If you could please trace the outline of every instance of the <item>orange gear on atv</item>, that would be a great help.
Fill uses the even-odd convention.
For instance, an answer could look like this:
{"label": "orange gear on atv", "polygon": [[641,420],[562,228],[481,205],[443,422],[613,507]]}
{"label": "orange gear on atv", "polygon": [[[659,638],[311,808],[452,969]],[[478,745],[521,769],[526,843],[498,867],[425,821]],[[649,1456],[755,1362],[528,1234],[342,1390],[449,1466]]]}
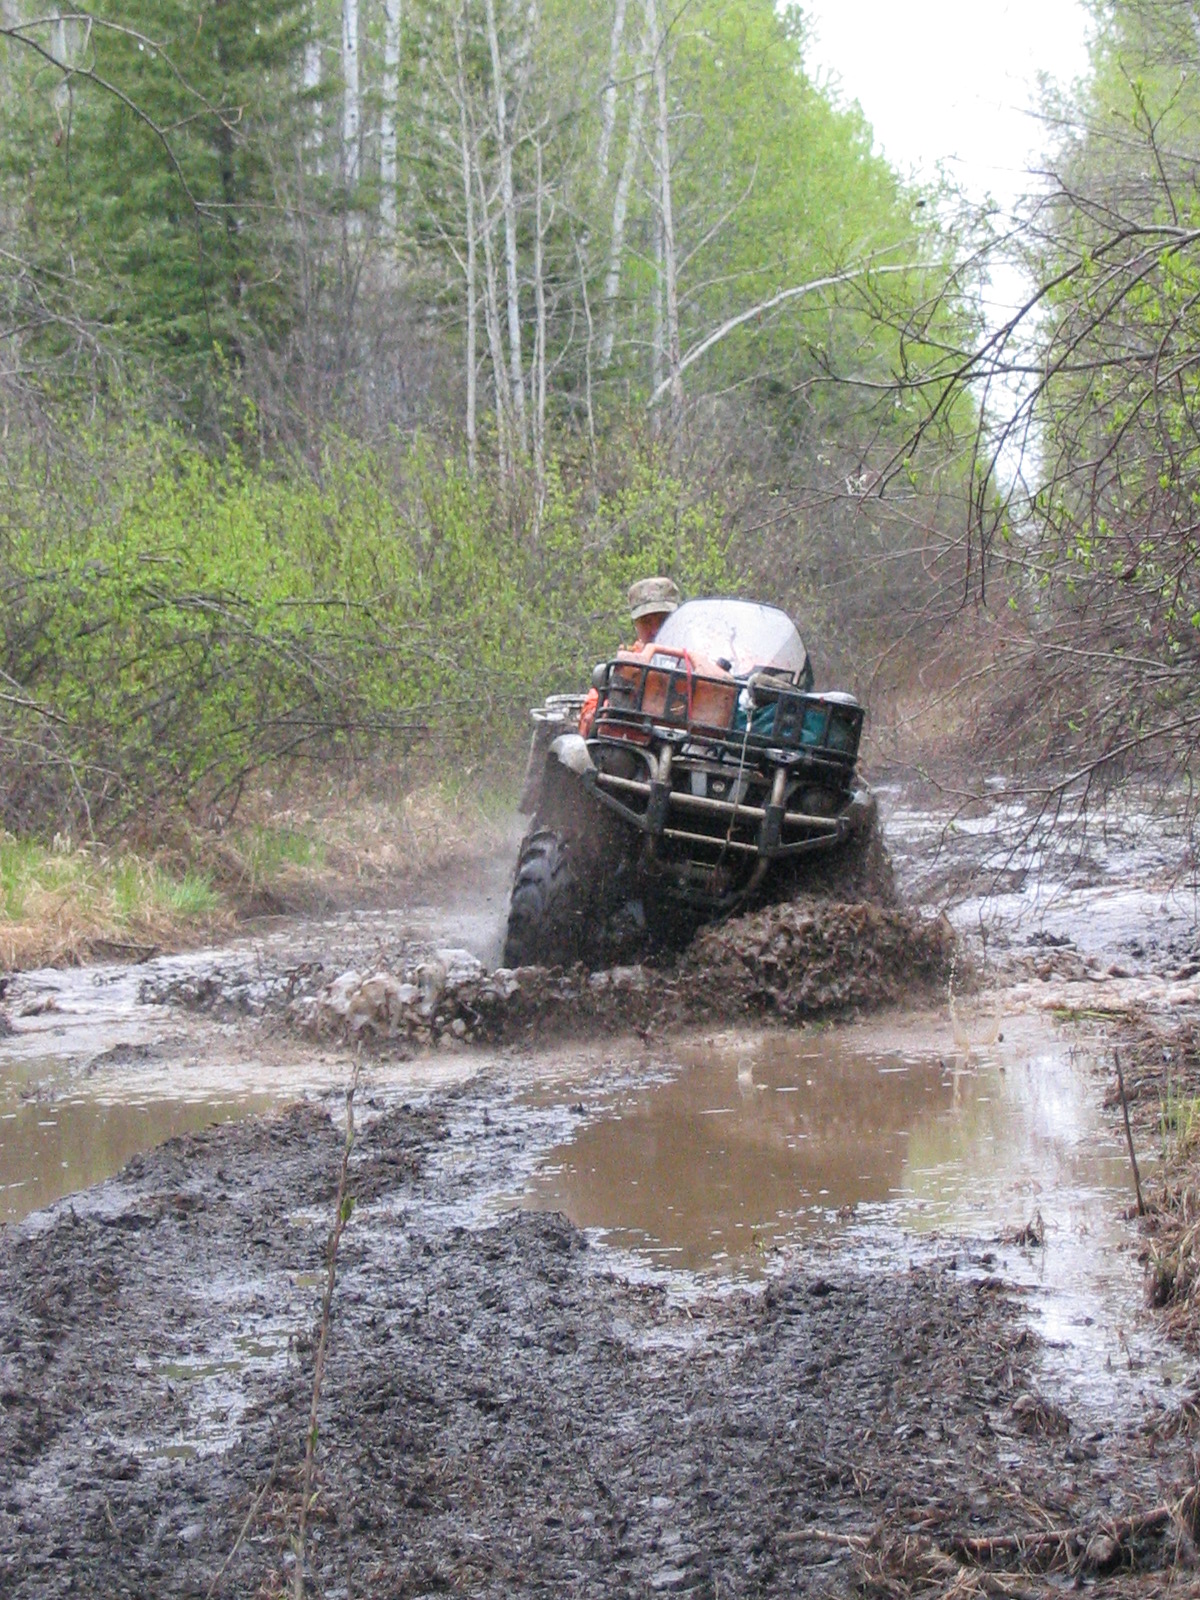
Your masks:
{"label": "orange gear on atv", "polygon": [[[581,712],[578,727],[579,733],[585,738],[589,738],[599,703],[599,690],[594,686],[587,692]],[[628,646],[622,645],[619,649],[618,658],[649,660],[654,652],[654,635],[644,640],[640,639],[634,644]],[[658,627],[665,618],[665,613],[656,619]],[[653,631],[657,633],[657,625]]]}

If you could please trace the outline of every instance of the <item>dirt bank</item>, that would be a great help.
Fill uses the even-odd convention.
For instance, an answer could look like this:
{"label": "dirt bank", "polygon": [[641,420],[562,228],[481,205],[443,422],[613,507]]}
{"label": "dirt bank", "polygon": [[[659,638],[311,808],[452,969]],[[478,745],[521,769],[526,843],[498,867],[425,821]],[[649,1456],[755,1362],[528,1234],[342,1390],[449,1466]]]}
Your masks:
{"label": "dirt bank", "polygon": [[[1090,1432],[1033,1391],[1033,1341],[986,1255],[962,1248],[921,1269],[887,1274],[799,1266],[764,1292],[682,1301],[653,1283],[630,1281],[561,1218],[519,1213],[467,1228],[473,1198],[514,1160],[524,1139],[495,1084],[480,1081],[425,1108],[386,1111],[364,1129],[350,1169],[358,1204],[343,1240],[320,1413],[318,1485],[306,1550],[316,1593],[829,1594],[972,1590],[989,1569],[1055,1567],[1108,1576],[1096,1592],[1142,1592],[1167,1560],[1191,1561],[1191,1541],[1158,1508],[1181,1500],[1190,1483],[1187,1441],[1147,1435],[1124,1422]],[[291,1568],[312,1375],[314,1322],[343,1134],[311,1107],[171,1143],[133,1163],[119,1180],[0,1240],[0,1587],[11,1596],[279,1594]]]}

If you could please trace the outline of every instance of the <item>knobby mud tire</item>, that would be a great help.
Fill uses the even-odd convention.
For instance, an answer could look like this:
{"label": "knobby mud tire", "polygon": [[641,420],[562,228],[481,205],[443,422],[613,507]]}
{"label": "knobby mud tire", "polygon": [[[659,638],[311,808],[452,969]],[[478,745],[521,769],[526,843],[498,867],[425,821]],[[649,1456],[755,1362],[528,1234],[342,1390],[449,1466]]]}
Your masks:
{"label": "knobby mud tire", "polygon": [[512,893],[503,956],[504,966],[568,964],[580,958],[587,940],[589,924],[589,902],[578,868],[576,847],[569,833],[540,827],[530,832],[521,844]]}

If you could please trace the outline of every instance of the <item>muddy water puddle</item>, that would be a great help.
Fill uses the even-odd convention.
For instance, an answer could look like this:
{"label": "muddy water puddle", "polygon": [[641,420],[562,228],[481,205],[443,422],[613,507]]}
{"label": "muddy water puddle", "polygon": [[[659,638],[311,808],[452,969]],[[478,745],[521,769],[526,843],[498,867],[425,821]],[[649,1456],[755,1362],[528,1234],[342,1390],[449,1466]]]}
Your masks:
{"label": "muddy water puddle", "polygon": [[195,1094],[147,1095],[134,1090],[117,1098],[93,1094],[75,1084],[58,1057],[30,1058],[15,1062],[0,1060],[0,1222],[14,1222],[64,1196],[87,1188],[118,1172],[132,1157],[174,1136],[265,1111],[275,1102],[271,1095],[203,1090]]}
{"label": "muddy water puddle", "polygon": [[975,1035],[1001,1034],[985,1047],[956,1051],[953,1031],[944,1021],[906,1019],[894,1028],[809,1029],[750,1036],[731,1032],[693,1040],[676,1050],[672,1071],[649,1087],[627,1089],[549,1154],[521,1197],[524,1205],[563,1212],[611,1246],[652,1268],[738,1279],[762,1278],[783,1265],[835,1266],[839,1258],[892,1270],[962,1237],[962,1270],[1002,1276],[1027,1294],[1041,1333],[1077,1391],[1099,1400],[1116,1365],[1158,1388],[1176,1378],[1174,1359],[1152,1334],[1142,1308],[1141,1275],[1122,1213],[1133,1198],[1128,1155],[1101,1111],[1096,1052],[1064,1042],[1037,1016],[985,1019]]}
{"label": "muddy water puddle", "polygon": [[[347,913],[320,919],[274,918],[228,946],[135,962],[28,971],[10,975],[0,1014],[0,1224],[14,1221],[116,1174],[133,1156],[178,1135],[262,1112],[299,1096],[341,1093],[350,1075],[346,1056],[299,1046],[294,1038],[242,1040],[238,1021],[259,1016],[274,999],[289,963],[320,959],[371,964],[381,952],[410,940],[464,945],[482,958],[495,959],[501,933],[507,865],[489,862],[473,886],[461,884],[437,902],[420,899],[392,910]],[[382,1089],[409,1092],[439,1088],[470,1075],[477,1065],[459,1057],[411,1063],[376,1075]],[[240,1015],[224,1024],[155,1000],[174,981],[215,981]]]}

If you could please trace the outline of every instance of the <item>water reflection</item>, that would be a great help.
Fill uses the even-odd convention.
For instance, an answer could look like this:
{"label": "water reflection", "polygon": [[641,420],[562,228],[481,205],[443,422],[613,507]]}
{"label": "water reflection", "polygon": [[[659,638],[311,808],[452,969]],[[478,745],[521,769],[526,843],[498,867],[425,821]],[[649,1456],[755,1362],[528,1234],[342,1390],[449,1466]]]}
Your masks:
{"label": "water reflection", "polygon": [[87,1096],[59,1094],[51,1080],[9,1067],[0,1073],[0,1221],[13,1222],[63,1196],[86,1188],[118,1172],[133,1156],[173,1136],[267,1110],[274,1102],[267,1094],[195,1099],[153,1098],[131,1103],[107,1104]]}
{"label": "water reflection", "polygon": [[610,1229],[692,1268],[763,1252],[777,1239],[863,1201],[886,1202],[902,1183],[916,1107],[933,1117],[953,1104],[953,1080],[937,1058],[911,1059],[858,1054],[832,1035],[814,1049],[811,1038],[782,1035],[763,1042],[751,1053],[736,1046],[683,1052],[685,1070],[674,1080],[635,1097],[617,1116],[591,1124],[551,1157],[528,1199],[536,1206],[561,1206],[578,1224]]}
{"label": "water reflection", "polygon": [[526,1194],[526,1205],[564,1210],[577,1224],[604,1230],[614,1240],[682,1268],[757,1271],[771,1246],[848,1224],[990,1232],[1019,1227],[1041,1209],[1061,1240],[1118,1208],[1113,1196],[1127,1185],[1127,1160],[1101,1122],[1086,1065],[1043,1038],[1036,1050],[992,1046],[983,1056],[943,1056],[932,1050],[872,1050],[843,1032],[772,1034],[759,1041],[716,1040],[680,1050],[678,1075],[631,1098],[552,1153]]}

